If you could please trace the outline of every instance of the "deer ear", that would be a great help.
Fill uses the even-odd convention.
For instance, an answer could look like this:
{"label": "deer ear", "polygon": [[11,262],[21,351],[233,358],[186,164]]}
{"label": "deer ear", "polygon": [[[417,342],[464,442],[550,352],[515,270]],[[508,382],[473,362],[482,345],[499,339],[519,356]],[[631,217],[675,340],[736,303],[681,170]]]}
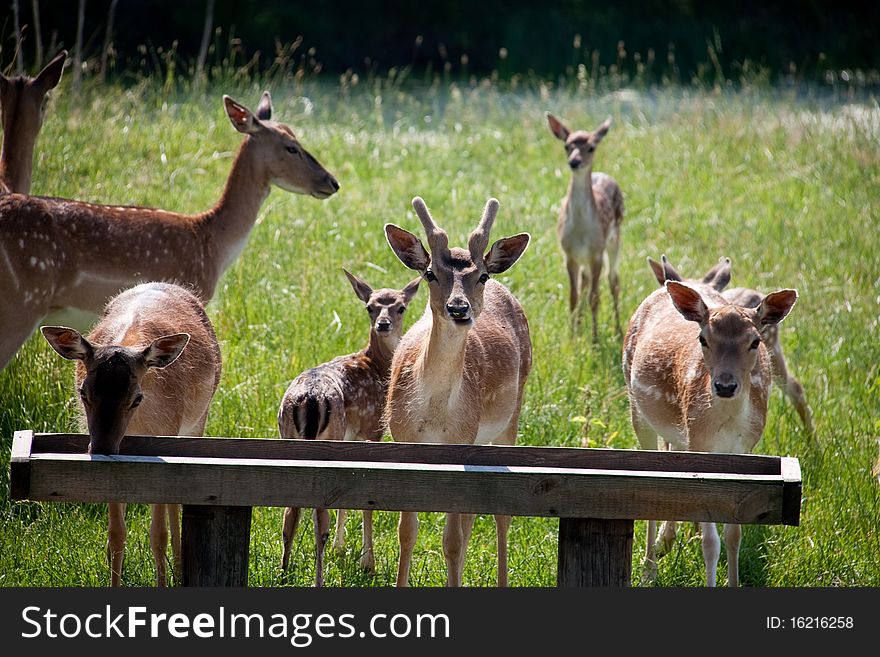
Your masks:
{"label": "deer ear", "polygon": [[365,303],[368,303],[373,290],[367,283],[358,277],[352,274],[343,268],[343,271],[351,284],[357,297]]}
{"label": "deer ear", "polygon": [[94,351],[93,346],[79,332],[72,328],[62,327],[45,326],[40,328],[43,336],[56,352],[64,358],[70,360],[80,360],[85,361],[93,355]]}
{"label": "deer ear", "polygon": [[261,99],[255,114],[258,119],[263,120],[270,120],[273,111],[273,107],[270,93],[268,90],[263,92]]}
{"label": "deer ear", "polygon": [[190,335],[186,333],[180,333],[156,338],[142,353],[142,357],[145,363],[148,368],[164,368],[172,364],[179,356],[190,340]]}
{"label": "deer ear", "polygon": [[62,50],[51,62],[49,62],[35,78],[35,83],[41,86],[45,92],[56,87],[60,80],[62,75],[65,62],[68,54],[66,50]]}
{"label": "deer ear", "polygon": [[545,116],[548,122],[551,132],[560,140],[564,141],[569,137],[570,132],[566,126],[562,122],[549,112],[545,112]]}
{"label": "deer ear", "polygon": [[521,256],[525,251],[530,241],[530,236],[527,232],[510,237],[500,239],[493,244],[489,251],[484,257],[484,261],[488,273],[493,274],[501,273],[509,269]]}
{"label": "deer ear", "polygon": [[666,281],[665,287],[675,307],[685,319],[699,323],[702,326],[708,320],[708,308],[700,295],[697,291],[685,284],[675,281]]}
{"label": "deer ear", "polygon": [[404,287],[402,291],[404,298],[404,303],[409,304],[412,299],[418,291],[422,278],[418,277],[411,281]]}
{"label": "deer ear", "polygon": [[594,131],[594,135],[599,141],[606,136],[610,128],[612,121],[611,117],[609,117]]}
{"label": "deer ear", "polygon": [[703,282],[720,292],[727,286],[731,278],[731,263],[729,258],[722,257],[719,262],[709,270],[703,278]]}
{"label": "deer ear", "polygon": [[229,118],[236,130],[245,134],[255,134],[264,128],[259,120],[251,111],[228,96],[224,94],[223,98],[225,110]]}
{"label": "deer ear", "polygon": [[779,291],[768,294],[761,302],[755,310],[755,319],[759,326],[766,326],[772,324],[777,324],[783,320],[789,313],[797,301],[798,295],[797,291],[792,289],[784,289]]}
{"label": "deer ear", "polygon": [[395,254],[405,266],[416,271],[424,272],[430,264],[430,257],[417,236],[391,223],[385,225],[385,232],[387,241]]}
{"label": "deer ear", "polygon": [[663,286],[665,283],[665,277],[663,267],[661,264],[654,260],[650,256],[647,259],[648,264],[652,271],[659,285]]}

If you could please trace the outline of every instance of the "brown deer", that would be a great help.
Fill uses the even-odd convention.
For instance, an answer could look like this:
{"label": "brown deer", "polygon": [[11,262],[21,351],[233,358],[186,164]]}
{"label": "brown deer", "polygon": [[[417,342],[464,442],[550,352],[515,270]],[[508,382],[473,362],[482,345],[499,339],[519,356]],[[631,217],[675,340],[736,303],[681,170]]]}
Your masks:
{"label": "brown deer", "polygon": [[[358,298],[365,303],[371,323],[368,345],[359,352],[339,357],[302,373],[290,384],[282,400],[278,417],[279,430],[282,438],[380,441],[384,432],[383,416],[392,356],[401,337],[404,313],[417,292],[421,278],[416,278],[400,290],[386,288],[374,290],[363,280],[343,269]],[[329,514],[327,509],[315,509],[316,569],[316,587],[324,586],[323,557],[329,533]],[[288,507],[284,512],[282,569],[287,569],[292,541],[300,518],[300,509]],[[365,570],[374,571],[372,510],[363,510],[363,551],[360,563]],[[334,549],[341,551],[344,546],[344,526],[346,510],[338,509]]]}
{"label": "brown deer", "polygon": [[141,282],[163,280],[188,285],[206,302],[212,298],[219,278],[245,246],[259,209],[274,184],[286,190],[325,199],[339,190],[338,182],[302,146],[288,126],[269,120],[273,110],[268,92],[264,94],[256,114],[224,95],[224,107],[234,127],[245,135],[229,175],[223,195],[213,208],[200,214],[188,215],[148,208],[107,206],[61,199],[8,194],[0,196],[0,370],[6,365],[43,317],[55,310],[72,309],[98,314],[107,300],[121,290]]}
{"label": "brown deer", "polygon": [[[123,435],[203,435],[209,405],[220,379],[221,355],[215,333],[199,299],[192,293],[177,285],[162,283],[145,283],[124,291],[109,302],[100,321],[86,338],[72,328],[43,326],[42,335],[63,358],[77,360],[75,382],[90,436],[89,454],[119,454]],[[166,550],[170,528],[175,574],[181,575],[180,507],[175,504],[153,504],[150,531],[150,547],[156,566],[156,586],[166,586]],[[107,551],[112,587],[121,584],[126,539],[125,502],[110,502]]]}
{"label": "brown deer", "polygon": [[[508,270],[526,250],[531,236],[525,233],[498,240],[488,249],[489,235],[500,204],[490,197],[477,228],[469,234],[468,248],[449,248],[447,233],[435,224],[422,198],[416,197],[412,203],[426,233],[430,254],[415,235],[390,223],[384,227],[387,239],[396,256],[408,267],[422,274],[429,287],[429,300],[424,314],[403,337],[394,355],[385,414],[394,441],[424,443],[513,445],[516,440],[524,386],[531,367],[532,355],[528,321],[520,304],[505,286],[490,277]],[[447,513],[443,540],[448,586],[461,586],[465,553],[474,521],[472,514]],[[399,524],[400,558],[396,586],[408,586],[411,558],[418,531],[418,513],[403,512]],[[498,559],[498,586],[507,586],[507,537],[511,516],[495,515]]]}
{"label": "brown deer", "polygon": [[620,231],[624,213],[624,199],[619,184],[608,174],[592,172],[594,155],[599,143],[606,136],[611,124],[610,116],[594,131],[570,131],[558,118],[547,112],[546,117],[552,133],[564,142],[568,165],[572,173],[566,197],[562,200],[557,227],[558,237],[562,248],[569,279],[569,304],[575,325],[579,321],[580,304],[589,282],[589,301],[592,318],[592,335],[594,343],[599,340],[597,324],[599,301],[599,284],[604,256],[608,259],[608,278],[613,300],[616,330],[620,337],[619,298],[620,289],[617,265],[620,243]]}
{"label": "brown deer", "polygon": [[[762,337],[771,359],[774,381],[794,405],[808,434],[814,436],[814,428],[811,410],[807,402],[803,386],[797,378],[789,371],[779,338],[779,330],[777,325],[772,324],[762,327]],[[705,274],[702,283],[709,285],[722,294],[728,302],[743,307],[756,308],[764,297],[757,290],[746,288],[735,288],[723,291],[730,280],[730,259],[723,259]],[[663,255],[660,264],[648,257],[648,262],[658,282],[662,287],[666,280],[685,281]]]}
{"label": "brown deer", "polygon": [[37,137],[43,123],[49,92],[59,84],[68,51],[62,51],[33,78],[23,75],[8,77],[0,73],[0,109],[2,113],[3,143],[0,153],[0,193],[29,194],[32,181],[33,153]]}
{"label": "brown deer", "polygon": [[[768,294],[755,309],[733,305],[709,284],[693,282],[689,284],[668,280],[663,289],[656,290],[642,302],[632,317],[624,340],[623,369],[630,402],[632,424],[642,449],[658,449],[658,436],[673,450],[749,454],[759,440],[765,425],[772,374],[770,357],[762,338],[762,330],[783,320],[796,302],[798,292],[788,289]],[[675,522],[664,522],[656,547],[656,521],[649,520],[646,547],[645,580],[654,581],[657,570],[656,559],[670,549],[675,536]],[[708,587],[715,585],[720,543],[715,523],[705,522],[701,524],[703,553]],[[738,557],[741,534],[740,525],[727,524],[724,529],[728,560],[728,585],[739,586]]]}

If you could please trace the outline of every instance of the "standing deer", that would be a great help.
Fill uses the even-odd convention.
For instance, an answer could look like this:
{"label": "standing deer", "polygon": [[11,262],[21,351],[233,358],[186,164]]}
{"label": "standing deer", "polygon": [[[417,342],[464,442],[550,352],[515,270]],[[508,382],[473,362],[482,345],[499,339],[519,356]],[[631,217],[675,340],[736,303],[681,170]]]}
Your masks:
{"label": "standing deer", "polygon": [[545,113],[551,132],[564,142],[568,165],[572,173],[566,197],[562,200],[557,227],[558,236],[563,252],[570,285],[569,306],[576,325],[578,321],[583,295],[589,281],[589,301],[592,319],[592,337],[594,342],[598,341],[599,282],[605,255],[608,260],[608,278],[613,300],[616,330],[620,337],[619,298],[620,289],[617,266],[620,243],[620,232],[624,211],[623,194],[617,182],[608,174],[592,172],[593,160],[597,146],[608,132],[611,122],[610,116],[593,132],[581,130],[572,132],[557,118],[549,113]]}
{"label": "standing deer", "polygon": [[[177,285],[162,283],[146,283],[126,290],[109,302],[101,319],[86,338],[72,328],[43,326],[42,333],[51,346],[64,358],[77,361],[75,381],[90,435],[89,454],[119,454],[123,435],[203,435],[209,405],[220,379],[221,355],[215,333],[199,299],[192,293]],[[166,586],[166,550],[170,526],[172,551],[176,575],[181,576],[180,506],[175,504],[153,504],[150,531],[150,547],[156,566],[156,586]],[[111,572],[111,585],[115,587],[121,584],[126,538],[125,502],[109,503],[109,520],[107,554]]]}
{"label": "standing deer", "polygon": [[[770,356],[774,381],[794,405],[808,434],[815,436],[811,410],[807,402],[803,386],[796,377],[789,372],[779,338],[778,325],[773,324],[762,327],[762,338]],[[714,288],[730,303],[745,307],[756,308],[764,296],[755,290],[747,288],[734,288],[725,292],[723,291],[730,280],[730,259],[723,259],[705,274],[702,282]],[[648,257],[648,262],[658,282],[662,287],[666,280],[682,281],[684,280],[663,255],[660,264]]]}
{"label": "standing deer", "polygon": [[97,314],[112,295],[139,282],[162,280],[188,285],[206,302],[212,298],[219,278],[244,248],[260,207],[273,184],[290,191],[325,199],[340,189],[337,181],[304,149],[288,126],[268,120],[272,113],[271,97],[264,93],[256,114],[224,95],[225,110],[234,127],[245,136],[231,169],[222,198],[208,211],[191,216],[152,208],[108,206],[61,199],[10,194],[0,196],[0,370],[6,365],[43,317],[54,310],[73,309]]}
{"label": "standing deer", "polygon": [[[390,223],[384,227],[389,245],[404,265],[422,274],[429,287],[429,300],[424,314],[403,337],[393,357],[386,409],[387,425],[394,441],[424,443],[513,445],[516,440],[523,390],[533,360],[527,319],[519,302],[502,284],[489,277],[507,271],[526,250],[531,236],[525,233],[496,241],[488,251],[489,235],[500,204],[490,197],[477,228],[469,234],[468,249],[449,248],[447,233],[435,224],[423,200],[417,196],[412,203],[426,233],[430,254],[415,235]],[[473,514],[447,513],[443,540],[448,586],[461,586],[464,559],[474,520]],[[418,529],[418,513],[403,512],[399,524],[400,558],[396,586],[407,587],[411,560]],[[498,586],[507,586],[507,537],[511,516],[495,515],[498,559]]]}
{"label": "standing deer", "polygon": [[3,144],[0,153],[0,193],[29,194],[32,176],[34,146],[43,122],[49,93],[60,81],[68,51],[62,51],[33,78],[22,75],[9,78],[0,73],[0,108],[2,112]]}
{"label": "standing deer", "polygon": [[[383,414],[393,353],[401,338],[404,313],[418,290],[422,278],[416,278],[401,290],[385,289],[374,290],[363,280],[344,270],[358,298],[365,303],[371,322],[368,346],[358,352],[339,357],[302,373],[290,384],[282,400],[278,417],[279,430],[282,438],[380,441],[384,433]],[[327,509],[315,509],[316,569],[316,587],[323,587],[323,555],[329,532],[329,514]],[[300,516],[300,509],[288,507],[284,512],[282,569],[287,569],[292,541]],[[363,552],[360,564],[365,570],[374,571],[372,510],[363,510]],[[342,550],[344,545],[344,526],[346,510],[338,509],[334,549]]]}
{"label": "standing deer", "polygon": [[[658,449],[658,434],[671,449],[740,454],[751,452],[761,436],[765,425],[772,374],[770,358],[762,338],[763,329],[782,321],[796,302],[798,292],[787,289],[768,294],[755,309],[732,305],[711,285],[693,282],[689,284],[667,280],[664,289],[656,290],[642,302],[632,317],[624,340],[623,369],[630,402],[632,424],[642,449]],[[646,547],[646,579],[651,582],[656,576],[656,559],[670,549],[675,536],[675,521],[664,522],[656,547],[656,521],[649,520]],[[720,543],[715,523],[705,522],[701,524],[703,553],[708,586],[715,586]],[[727,552],[729,586],[739,586],[738,557],[741,534],[740,525],[727,524],[724,529]]]}

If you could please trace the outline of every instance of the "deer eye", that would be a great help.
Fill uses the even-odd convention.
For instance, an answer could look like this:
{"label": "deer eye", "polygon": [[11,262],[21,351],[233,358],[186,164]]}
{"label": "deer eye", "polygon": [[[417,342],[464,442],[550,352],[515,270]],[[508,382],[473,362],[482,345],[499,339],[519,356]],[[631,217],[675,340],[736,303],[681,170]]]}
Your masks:
{"label": "deer eye", "polygon": [[757,349],[761,342],[759,338],[755,338],[748,349],[753,350]]}
{"label": "deer eye", "polygon": [[292,145],[286,147],[287,152],[288,152],[295,155],[299,154],[299,150],[296,146]]}
{"label": "deer eye", "polygon": [[430,283],[436,281],[437,279],[434,273],[433,273],[430,269],[425,271],[424,276],[426,280]]}
{"label": "deer eye", "polygon": [[702,347],[708,347],[707,342],[703,336],[704,335],[700,334],[698,339]]}
{"label": "deer eye", "polygon": [[485,272],[480,275],[479,279],[480,283],[481,283],[485,284],[489,279],[489,275]]}
{"label": "deer eye", "polygon": [[130,408],[133,409],[139,406],[143,400],[143,395],[139,392],[134,398],[131,403]]}
{"label": "deer eye", "polygon": [[402,314],[405,312],[406,308],[403,306],[401,306],[398,310],[398,314]]}

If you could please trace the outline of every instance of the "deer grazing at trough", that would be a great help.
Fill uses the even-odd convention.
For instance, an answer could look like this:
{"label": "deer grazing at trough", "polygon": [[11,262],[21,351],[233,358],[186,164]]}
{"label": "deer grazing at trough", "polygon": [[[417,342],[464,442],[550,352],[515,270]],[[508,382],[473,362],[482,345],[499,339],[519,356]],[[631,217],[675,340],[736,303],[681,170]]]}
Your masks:
{"label": "deer grazing at trough", "polygon": [[[344,270],[358,298],[365,304],[371,323],[368,345],[359,352],[339,357],[302,373],[290,384],[282,400],[278,417],[279,430],[282,438],[380,441],[384,432],[383,416],[392,357],[401,337],[404,313],[418,290],[422,278],[416,278],[400,290],[386,288],[374,290],[363,280]],[[315,509],[316,569],[316,587],[323,586],[323,556],[329,532],[329,514],[327,509]],[[288,508],[284,511],[282,569],[287,569],[292,542],[300,516],[300,508]],[[374,571],[372,510],[363,510],[363,554],[359,564],[367,571]],[[334,549],[341,551],[344,546],[344,526],[346,510],[338,509]]]}
{"label": "deer grazing at trough", "polygon": [[[731,304],[709,283],[667,280],[664,288],[653,291],[640,305],[630,320],[624,342],[623,369],[629,398],[632,424],[642,449],[658,449],[658,434],[672,450],[748,454],[761,438],[765,423],[772,376],[771,359],[762,337],[762,330],[783,320],[796,302],[797,292],[788,288],[766,295],[754,309]],[[676,522],[668,521],[661,527],[658,545],[655,520],[649,520],[646,547],[645,579],[652,582],[657,576],[656,560],[670,549],[675,538]],[[703,552],[708,586],[715,586],[720,543],[715,523],[701,522]],[[739,586],[738,555],[741,536],[740,525],[729,524],[724,527],[729,586]],[[710,280],[719,281],[725,277],[723,264]]]}
{"label": "deer grazing at trough", "polygon": [[33,78],[23,75],[8,77],[0,73],[0,110],[2,114],[3,143],[0,152],[0,193],[29,194],[32,179],[33,153],[37,137],[43,123],[49,92],[59,84],[68,51],[62,51]]}
{"label": "deer grazing at trough", "polygon": [[[794,405],[808,434],[815,436],[811,410],[807,402],[803,386],[797,378],[789,371],[779,338],[779,330],[777,324],[770,324],[762,328],[762,339],[769,353],[773,372],[773,380]],[[729,303],[755,309],[764,296],[754,289],[744,288],[735,288],[723,291],[730,280],[730,259],[723,259],[705,274],[702,282],[720,292]],[[664,285],[666,280],[685,281],[663,255],[660,264],[648,257],[649,264],[659,284]]]}
{"label": "deer grazing at trough", "polygon": [[[90,435],[89,454],[119,454],[123,435],[203,435],[209,405],[220,380],[221,356],[215,333],[199,298],[178,285],[147,282],[124,291],[109,302],[101,319],[86,338],[72,328],[44,326],[41,330],[47,341],[63,358],[77,360],[75,381]],[[175,504],[153,504],[150,531],[150,547],[156,566],[156,586],[166,586],[166,550],[170,528],[175,574],[181,575],[180,507]],[[110,502],[107,551],[112,586],[120,586],[126,539],[125,502]]]}
{"label": "deer grazing at trough", "polygon": [[557,230],[569,279],[569,305],[575,326],[578,322],[583,296],[589,283],[589,301],[592,319],[592,337],[594,342],[599,341],[597,324],[599,301],[599,285],[604,256],[608,261],[608,279],[612,295],[617,335],[621,335],[619,312],[619,297],[620,289],[617,265],[620,243],[620,231],[624,213],[624,198],[618,183],[609,175],[592,171],[594,157],[596,149],[609,130],[611,119],[607,119],[594,131],[571,131],[556,117],[547,112],[546,116],[551,132],[564,142],[568,165],[572,174],[567,193],[560,208]]}
{"label": "deer grazing at trough", "polygon": [[[394,441],[424,443],[513,445],[516,440],[524,386],[531,367],[532,355],[528,321],[520,304],[504,285],[490,277],[508,270],[526,250],[530,237],[525,233],[500,239],[489,248],[489,235],[500,204],[490,197],[477,228],[470,233],[467,248],[449,248],[447,233],[434,222],[423,200],[417,197],[411,202],[424,228],[430,254],[415,235],[390,223],[384,227],[387,239],[396,256],[408,267],[422,274],[429,287],[429,300],[424,314],[403,337],[393,357],[385,416]],[[464,559],[474,520],[471,514],[447,513],[443,540],[448,586],[461,586]],[[403,512],[399,524],[400,558],[396,586],[407,587],[411,560],[418,529],[418,513]],[[497,515],[498,586],[507,586],[507,536],[511,517]]]}
{"label": "deer grazing at trough", "polygon": [[73,309],[98,314],[108,299],[121,290],[144,281],[173,281],[190,287],[206,302],[212,298],[219,278],[245,246],[259,209],[274,184],[286,190],[324,199],[338,191],[338,182],[304,149],[288,126],[271,121],[272,105],[268,92],[263,95],[256,114],[224,95],[225,110],[234,127],[245,135],[232,166],[222,197],[211,209],[200,214],[188,215],[141,207],[116,207],[52,198],[8,194],[0,196],[0,370],[6,365],[44,316],[56,310]]}

